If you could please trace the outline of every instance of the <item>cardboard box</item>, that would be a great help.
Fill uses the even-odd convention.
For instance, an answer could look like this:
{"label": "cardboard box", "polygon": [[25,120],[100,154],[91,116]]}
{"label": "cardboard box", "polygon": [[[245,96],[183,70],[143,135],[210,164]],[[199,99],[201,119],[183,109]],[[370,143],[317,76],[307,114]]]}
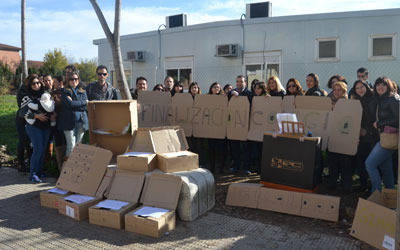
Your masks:
{"label": "cardboard box", "polygon": [[352,227],[350,233],[350,235],[371,245],[379,249],[395,249],[395,239],[396,217],[396,211],[395,211],[384,206],[388,203],[385,198],[379,191],[375,191],[367,200],[360,198],[359,199]]}
{"label": "cardboard box", "polygon": [[[118,156],[118,168],[123,170],[147,172],[153,170],[156,166],[152,164],[157,164],[158,168],[166,172],[173,172],[194,169],[198,168],[198,155],[194,153],[187,151],[188,146],[184,132],[179,126],[170,126],[169,127],[139,128],[134,134],[131,143],[129,144],[127,152],[138,152],[155,153],[161,156],[154,157],[151,155],[140,157]],[[166,153],[177,153],[174,155],[162,155]]]}
{"label": "cardboard box", "polygon": [[[151,174],[146,180],[141,199],[142,206],[125,215],[125,226],[126,230],[132,232],[158,238],[175,228],[175,209],[176,209],[182,184],[181,177],[171,175]],[[169,211],[159,217],[158,219],[150,216],[144,217],[134,213],[146,206],[166,209]]]}
{"label": "cardboard box", "polygon": [[299,138],[286,137],[285,135],[278,134],[275,139],[271,133],[265,133],[264,135],[262,160],[261,165],[261,181],[300,188],[308,190],[312,190],[320,183],[320,164],[321,148],[320,137],[304,137],[304,141],[300,141]]}
{"label": "cardboard box", "polygon": [[138,125],[137,104],[136,100],[112,100],[110,101],[90,101],[87,107],[88,111],[90,144],[98,146],[111,151],[115,157],[125,152],[127,146],[130,142],[132,138],[133,132],[137,129]]}
{"label": "cardboard box", "polygon": [[229,186],[228,191],[226,199],[226,205],[253,208],[257,208],[258,204],[260,189],[261,186],[262,188],[262,184],[254,183],[235,183],[230,185]]}
{"label": "cardboard box", "polygon": [[275,189],[267,188],[260,188],[259,200],[257,208],[265,210],[283,213],[295,215],[300,215],[302,197],[302,193],[295,192]]}
{"label": "cardboard box", "polygon": [[[89,216],[88,211],[89,207],[99,202],[103,198],[91,197],[92,199],[86,202],[78,203],[66,200],[71,196],[66,196],[64,197],[59,198],[59,203],[58,212],[62,214],[70,217],[78,221],[86,220]],[[87,196],[85,197],[89,197],[91,196]]]}
{"label": "cardboard box", "polygon": [[152,153],[133,152],[129,152],[124,154],[117,157],[117,161],[118,169],[121,170],[133,171],[142,172],[146,172],[154,170],[157,166],[157,161],[156,154]]}
{"label": "cardboard box", "polygon": [[105,193],[109,190],[109,186],[110,187],[116,171],[116,168],[112,166],[111,168],[110,165],[107,168],[106,174],[104,176],[97,191],[95,195],[97,197],[104,197]]}
{"label": "cardboard box", "polygon": [[[118,170],[115,175],[111,186],[107,195],[107,200],[97,204],[89,208],[89,223],[119,229],[124,228],[124,217],[127,212],[137,207],[140,194],[142,190],[145,177],[144,173],[132,172]],[[100,204],[111,200],[112,201],[118,201],[127,202],[127,204],[118,209],[117,208],[113,209],[109,206],[102,205]]]}
{"label": "cardboard box", "polygon": [[313,194],[307,193],[303,193],[302,198],[300,215],[305,217],[316,218],[330,221],[337,222],[339,218],[340,197],[336,197],[324,195]]}
{"label": "cardboard box", "polygon": [[53,188],[54,189],[47,190],[40,193],[40,198],[41,206],[58,209],[59,203],[59,198],[67,196],[73,193],[70,192],[65,190],[59,190],[63,192],[58,192],[59,188],[58,190]]}
{"label": "cardboard box", "polygon": [[107,169],[108,164],[112,157],[111,151],[89,145],[81,144],[77,144],[70,155],[62,170],[59,178],[56,184],[57,187],[68,191],[89,196],[95,196],[101,182]]}

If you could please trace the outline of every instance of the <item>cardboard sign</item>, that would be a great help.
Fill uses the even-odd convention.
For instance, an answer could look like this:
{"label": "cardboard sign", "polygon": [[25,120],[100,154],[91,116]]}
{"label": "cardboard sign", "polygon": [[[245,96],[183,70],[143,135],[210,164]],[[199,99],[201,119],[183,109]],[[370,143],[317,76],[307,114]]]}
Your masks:
{"label": "cardboard sign", "polygon": [[335,105],[332,113],[329,119],[329,138],[328,147],[330,152],[339,153],[349,155],[356,155],[359,141],[362,115],[363,110],[361,104],[359,100],[355,100],[339,99]]}
{"label": "cardboard sign", "polygon": [[306,217],[322,219],[326,220],[331,221],[337,222],[339,217],[339,213],[340,197],[335,197],[331,196],[321,195],[307,193],[303,193],[302,205],[300,215]]}
{"label": "cardboard sign", "polygon": [[233,140],[238,140],[245,141],[247,140],[249,124],[250,104],[248,98],[245,96],[240,96],[236,97],[232,97],[229,102],[228,106],[227,115],[227,138]]}
{"label": "cardboard sign", "polygon": [[[226,134],[227,110],[228,102],[226,96],[218,95],[196,95],[193,110],[192,125],[193,123],[193,137],[225,139]],[[247,127],[245,131],[247,135]]]}
{"label": "cardboard sign", "polygon": [[331,112],[332,111],[314,110],[300,109],[296,109],[295,113],[296,113],[299,122],[304,122],[305,126],[305,131],[306,133],[310,131],[312,132],[312,136],[317,137],[321,137],[322,139],[322,145],[321,149],[326,150],[328,143],[329,134],[328,127],[329,116]]}
{"label": "cardboard sign", "polygon": [[171,121],[171,125],[174,125],[182,127],[185,133],[185,136],[189,137],[192,135],[193,127],[191,122],[193,115],[193,109],[194,101],[191,94],[187,93],[176,93],[172,98],[171,108],[172,114]]}
{"label": "cardboard sign", "polygon": [[139,127],[145,127],[166,126],[170,123],[171,107],[171,97],[170,93],[166,92],[154,91],[140,91],[138,94],[139,109],[138,116],[138,121]]}
{"label": "cardboard sign", "polygon": [[252,102],[251,112],[250,119],[250,128],[247,139],[249,140],[258,141],[262,142],[264,133],[268,131],[278,130],[278,122],[277,124],[276,114],[282,112],[282,97],[274,97],[254,96]]}
{"label": "cardboard sign", "polygon": [[257,208],[272,211],[296,215],[300,215],[301,204],[302,200],[302,193],[288,191],[275,189],[265,188],[261,188],[260,191],[258,204]]}
{"label": "cardboard sign", "polygon": [[229,185],[228,191],[226,199],[226,205],[253,208],[257,208],[258,201],[260,189],[262,189],[262,184],[252,183],[236,183]]}
{"label": "cardboard sign", "polygon": [[107,169],[107,167],[112,157],[112,152],[101,148],[78,143],[73,150],[62,170],[59,178],[56,184],[57,187],[66,190],[88,196],[95,196],[100,184]]}
{"label": "cardboard sign", "polygon": [[388,242],[388,238],[395,239],[396,215],[396,211],[390,209],[370,201],[360,198],[357,207],[356,212],[351,230],[350,235],[371,245],[379,249],[390,249],[386,246],[391,242]]}
{"label": "cardboard sign", "polygon": [[283,100],[282,101],[282,109],[283,113],[295,113],[295,96],[291,95],[292,96],[284,96]]}
{"label": "cardboard sign", "polygon": [[332,107],[331,100],[329,97],[309,96],[296,96],[295,101],[295,105],[296,109],[302,109],[321,110],[328,111],[332,110]]}

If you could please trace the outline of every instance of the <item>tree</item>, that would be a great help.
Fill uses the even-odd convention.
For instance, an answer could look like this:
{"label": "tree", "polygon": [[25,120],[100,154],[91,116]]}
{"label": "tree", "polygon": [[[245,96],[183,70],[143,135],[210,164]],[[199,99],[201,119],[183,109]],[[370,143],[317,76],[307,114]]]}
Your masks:
{"label": "tree", "polygon": [[96,70],[97,66],[97,62],[96,59],[90,59],[92,60],[86,59],[81,59],[79,63],[75,63],[76,68],[79,70],[80,79],[84,82],[88,84],[96,80],[97,79]]}
{"label": "tree", "polygon": [[63,75],[64,68],[68,65],[67,59],[62,53],[61,49],[55,49],[52,51],[50,51],[45,54],[43,60],[44,64],[40,71],[42,72],[40,73],[45,73],[55,75]]}
{"label": "tree", "polygon": [[28,70],[26,56],[25,36],[25,10],[26,4],[25,0],[21,0],[21,38],[22,56],[22,77],[23,75],[22,79],[24,79],[26,78],[28,74]]}
{"label": "tree", "polygon": [[119,88],[123,99],[131,100],[132,99],[127,82],[122,61],[122,56],[120,48],[120,22],[121,4],[121,0],[116,0],[115,3],[114,29],[114,33],[112,33],[96,0],[90,0],[91,3],[94,9],[105,34],[109,43],[111,47],[115,72],[116,79],[118,88]]}
{"label": "tree", "polygon": [[7,64],[0,60],[0,95],[7,94],[9,94],[11,90],[11,83],[13,82],[14,78],[14,74],[11,70],[8,64]]}

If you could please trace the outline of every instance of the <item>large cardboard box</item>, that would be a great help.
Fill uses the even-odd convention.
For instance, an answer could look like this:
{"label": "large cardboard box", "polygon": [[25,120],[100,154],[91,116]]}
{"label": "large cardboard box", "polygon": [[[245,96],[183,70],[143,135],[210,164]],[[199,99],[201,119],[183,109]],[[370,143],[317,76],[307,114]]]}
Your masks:
{"label": "large cardboard box", "polygon": [[316,218],[330,221],[337,222],[339,218],[340,197],[329,196],[325,195],[312,194],[308,193],[303,193],[302,196],[301,208],[300,215],[305,217]]}
{"label": "large cardboard box", "polygon": [[[176,220],[175,209],[176,209],[182,184],[182,180],[179,176],[156,174],[151,174],[146,180],[141,199],[143,205],[125,215],[125,227],[127,231],[133,232],[157,238],[174,229]],[[146,208],[165,209],[168,211],[160,216],[152,217],[151,215],[145,216],[136,214]]]}
{"label": "large cardboard box", "polygon": [[131,142],[132,135],[138,126],[137,104],[135,100],[113,100],[111,101],[90,101],[88,104],[89,134],[91,145],[95,145],[109,150],[116,156],[125,152],[127,145]]}
{"label": "large cardboard box", "polygon": [[63,197],[60,197],[58,201],[59,204],[58,209],[59,213],[70,217],[78,221],[82,221],[88,219],[88,209],[93,205],[99,202],[102,198],[97,197],[74,194],[72,195],[67,196]]}
{"label": "large cardboard box", "polygon": [[141,172],[146,172],[154,170],[157,166],[157,161],[156,154],[148,152],[126,152],[125,154],[117,156],[117,162],[118,168],[119,170],[123,170]]}
{"label": "large cardboard box", "polygon": [[40,192],[40,198],[41,206],[58,209],[59,203],[59,199],[60,197],[64,197],[69,195],[72,194],[72,193],[66,190],[64,190],[56,188],[52,188],[52,189]]}
{"label": "large cardboard box", "polygon": [[360,198],[359,199],[352,227],[350,233],[350,235],[371,245],[379,249],[395,249],[395,240],[396,218],[396,211],[384,206],[389,202],[385,198],[379,191],[375,191],[367,200]]}
{"label": "large cardboard box", "polygon": [[302,197],[302,193],[276,189],[268,188],[261,187],[260,190],[259,199],[258,203],[257,208],[265,210],[283,213],[295,215],[300,215]]}
{"label": "large cardboard box", "polygon": [[320,137],[304,137],[302,141],[298,138],[287,137],[284,135],[278,134],[275,139],[272,133],[265,133],[264,135],[262,160],[261,169],[261,181],[289,186],[308,190],[312,190],[320,183],[320,149],[321,151]]}
{"label": "large cardboard box", "polygon": [[157,155],[158,159],[158,165],[159,169],[165,172],[176,172],[190,170],[197,168],[198,168],[198,155],[192,152],[188,151],[181,151],[177,152],[161,153]]}
{"label": "large cardboard box", "polygon": [[89,223],[118,229],[124,229],[124,217],[127,212],[137,207],[140,194],[142,190],[145,177],[144,173],[123,171],[118,170],[115,175],[109,191],[107,194],[107,200],[101,202],[89,208]]}
{"label": "large cardboard box", "polygon": [[257,208],[258,206],[259,195],[262,185],[263,184],[253,183],[236,183],[229,185],[228,191],[226,199],[226,205],[253,208]]}

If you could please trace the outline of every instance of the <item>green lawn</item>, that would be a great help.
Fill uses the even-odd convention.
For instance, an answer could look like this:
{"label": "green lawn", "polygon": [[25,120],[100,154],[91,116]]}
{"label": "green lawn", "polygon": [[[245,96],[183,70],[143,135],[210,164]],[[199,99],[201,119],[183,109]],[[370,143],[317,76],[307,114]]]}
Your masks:
{"label": "green lawn", "polygon": [[0,145],[6,145],[8,154],[14,157],[16,156],[16,149],[18,140],[17,138],[17,134],[15,126],[15,116],[18,109],[17,103],[15,95],[0,95]]}

